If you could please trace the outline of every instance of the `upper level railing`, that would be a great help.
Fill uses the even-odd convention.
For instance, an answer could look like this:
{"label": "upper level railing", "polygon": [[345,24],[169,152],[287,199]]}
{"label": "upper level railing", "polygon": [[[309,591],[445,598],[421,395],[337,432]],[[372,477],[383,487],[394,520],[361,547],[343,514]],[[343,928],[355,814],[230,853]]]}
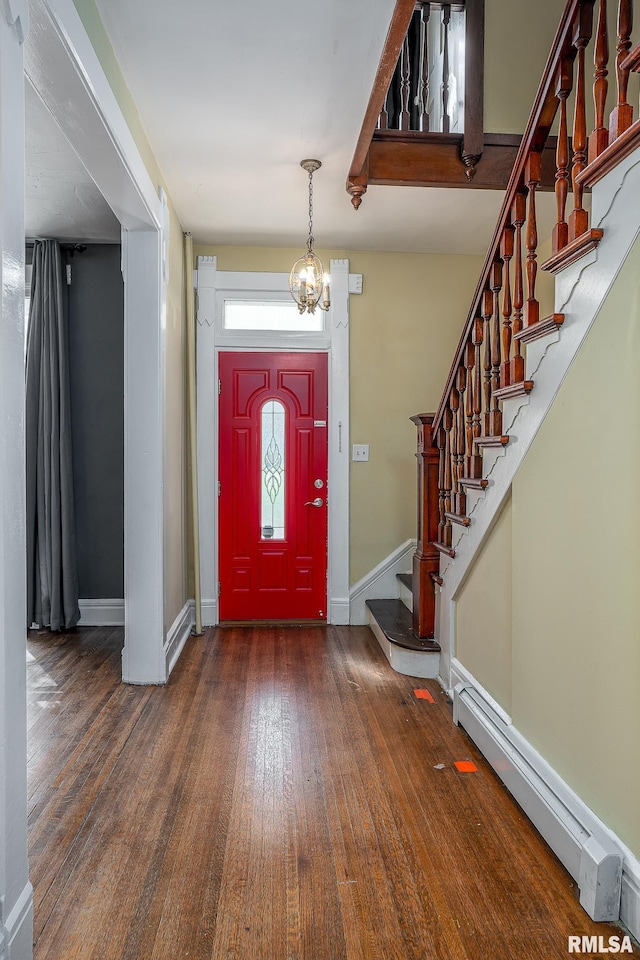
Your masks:
{"label": "upper level railing", "polygon": [[[633,0],[619,0],[616,8],[605,0],[573,0],[568,1],[561,20],[508,185],[496,227],[433,424],[433,438],[439,450],[438,550],[452,555],[452,523],[467,525],[466,488],[484,486],[482,456],[483,448],[507,445],[509,438],[503,434],[501,401],[530,392],[534,383],[525,380],[525,344],[559,327],[565,318],[559,313],[541,319],[536,287],[539,268],[555,273],[581,257],[601,240],[602,230],[591,229],[583,192],[640,144],[640,120],[634,120],[634,108],[627,98],[630,72],[640,72],[640,45],[632,51]],[[538,264],[539,231],[536,210],[536,191],[541,181],[541,155],[553,124],[557,124],[555,189],[556,220],[551,239],[552,255],[545,263]],[[608,13],[616,29],[614,64],[609,63]],[[594,58],[593,82],[587,80],[587,54]],[[608,92],[614,93],[611,113],[607,116]],[[609,91],[609,67],[614,81]],[[592,95],[592,111],[586,107]]]}
{"label": "upper level railing", "polygon": [[[406,179],[407,163],[389,177],[389,151],[393,152],[408,139],[422,152],[422,166],[428,168],[435,152],[444,151],[447,179],[438,181],[456,183],[461,176],[463,186],[472,179],[484,150],[483,111],[484,69],[484,0],[458,0],[446,3],[423,0],[397,0],[347,179],[347,189],[354,207],[358,208],[369,183],[398,182],[429,182],[422,177]],[[493,166],[482,186],[497,187],[495,170]],[[501,179],[498,187],[503,189],[505,180]]]}
{"label": "upper level railing", "polygon": [[465,2],[447,3],[419,0],[416,4],[400,51],[400,55],[378,119],[377,129],[427,133],[464,133],[465,81]]}

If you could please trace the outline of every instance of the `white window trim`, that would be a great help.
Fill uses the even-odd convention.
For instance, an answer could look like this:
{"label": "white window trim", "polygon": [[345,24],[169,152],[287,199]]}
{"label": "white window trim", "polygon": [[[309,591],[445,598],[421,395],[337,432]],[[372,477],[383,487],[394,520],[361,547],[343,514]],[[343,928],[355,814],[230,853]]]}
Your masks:
{"label": "white window trim", "polygon": [[197,433],[202,606],[204,625],[215,625],[219,619],[217,598],[218,570],[218,481],[218,376],[219,353],[224,350],[327,352],[329,358],[328,571],[328,623],[349,624],[349,295],[362,293],[362,275],[349,274],[349,261],[345,259],[330,261],[332,307],[328,312],[324,332],[306,333],[287,331],[231,331],[223,329],[224,299],[266,299],[276,294],[278,298],[289,296],[288,273],[244,273],[217,271],[216,257],[199,257],[196,276],[197,300],[197,394],[198,414]]}

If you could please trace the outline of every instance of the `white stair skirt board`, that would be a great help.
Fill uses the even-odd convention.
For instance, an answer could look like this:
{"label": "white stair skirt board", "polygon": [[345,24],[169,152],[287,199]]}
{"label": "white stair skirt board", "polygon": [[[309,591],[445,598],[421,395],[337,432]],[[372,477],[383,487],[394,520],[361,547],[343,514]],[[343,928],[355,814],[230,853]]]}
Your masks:
{"label": "white stair skirt board", "polygon": [[183,607],[168,632],[164,646],[166,669],[166,676],[168,678],[179,657],[186,642],[191,634],[192,626],[194,620],[193,615],[192,604],[189,600]]}
{"label": "white stair skirt board", "polygon": [[483,455],[483,472],[489,483],[488,487],[471,501],[467,514],[471,519],[471,526],[453,529],[454,558],[441,558],[440,573],[444,580],[438,596],[435,638],[441,646],[441,674],[444,687],[450,688],[450,662],[455,653],[455,603],[460,589],[491,529],[510,490],[513,479],[531,445],[639,232],[636,198],[640,193],[640,149],[619,164],[592,189],[592,224],[604,230],[604,235],[598,247],[556,276],[555,311],[566,315],[561,330],[528,344],[526,358],[526,379],[535,380],[534,390],[528,396],[503,402],[503,432],[511,437],[508,446],[497,450],[486,449]]}
{"label": "white stair skirt board", "polygon": [[405,584],[398,580],[399,598],[409,610],[409,611],[413,611],[413,596],[412,592]]}
{"label": "white stair skirt board", "polygon": [[412,559],[417,544],[417,540],[407,540],[376,566],[350,589],[350,624],[355,625],[365,625],[369,622],[368,611],[365,605],[368,599],[395,599],[399,597],[399,582],[395,574],[406,571],[412,565]]}
{"label": "white stair skirt board", "polygon": [[412,651],[390,642],[368,609],[368,623],[389,663],[396,672],[409,676],[424,679],[434,679],[438,677],[440,661],[440,656],[439,652]]}
{"label": "white stair skirt board", "polygon": [[79,626],[125,626],[125,606],[124,599],[111,598],[109,599],[79,599],[80,617]]}
{"label": "white stair skirt board", "polygon": [[640,862],[614,833],[605,825],[519,732],[509,723],[509,718],[491,699],[463,665],[454,659],[451,668],[454,721],[465,729],[519,804],[579,886],[581,905],[594,920],[621,920],[636,938],[640,937]]}
{"label": "white stair skirt board", "polygon": [[20,960],[31,956],[33,937],[33,887],[29,881],[24,887],[4,925],[4,931],[0,931],[0,935],[4,933],[4,951],[2,941],[0,941],[0,956]]}

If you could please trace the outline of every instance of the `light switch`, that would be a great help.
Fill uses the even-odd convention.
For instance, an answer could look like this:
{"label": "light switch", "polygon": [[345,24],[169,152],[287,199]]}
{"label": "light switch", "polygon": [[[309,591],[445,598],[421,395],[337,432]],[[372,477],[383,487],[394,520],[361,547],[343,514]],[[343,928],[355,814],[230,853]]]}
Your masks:
{"label": "light switch", "polygon": [[369,461],[369,444],[354,444],[352,450],[352,462],[358,462]]}

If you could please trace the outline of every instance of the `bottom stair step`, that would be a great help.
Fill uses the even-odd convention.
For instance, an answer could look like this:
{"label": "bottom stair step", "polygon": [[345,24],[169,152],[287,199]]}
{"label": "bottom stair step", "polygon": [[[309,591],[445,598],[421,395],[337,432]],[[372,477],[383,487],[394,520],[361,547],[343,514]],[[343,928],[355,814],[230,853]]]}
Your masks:
{"label": "bottom stair step", "polygon": [[440,647],[437,641],[417,638],[412,629],[412,615],[403,603],[397,599],[375,599],[366,601],[369,614],[369,624],[391,666],[399,673],[420,678],[435,678],[439,672]]}
{"label": "bottom stair step", "polygon": [[406,649],[417,651],[440,652],[440,645],[434,640],[418,638],[413,631],[412,616],[403,603],[397,599],[374,599],[366,601],[366,605],[389,641]]}

